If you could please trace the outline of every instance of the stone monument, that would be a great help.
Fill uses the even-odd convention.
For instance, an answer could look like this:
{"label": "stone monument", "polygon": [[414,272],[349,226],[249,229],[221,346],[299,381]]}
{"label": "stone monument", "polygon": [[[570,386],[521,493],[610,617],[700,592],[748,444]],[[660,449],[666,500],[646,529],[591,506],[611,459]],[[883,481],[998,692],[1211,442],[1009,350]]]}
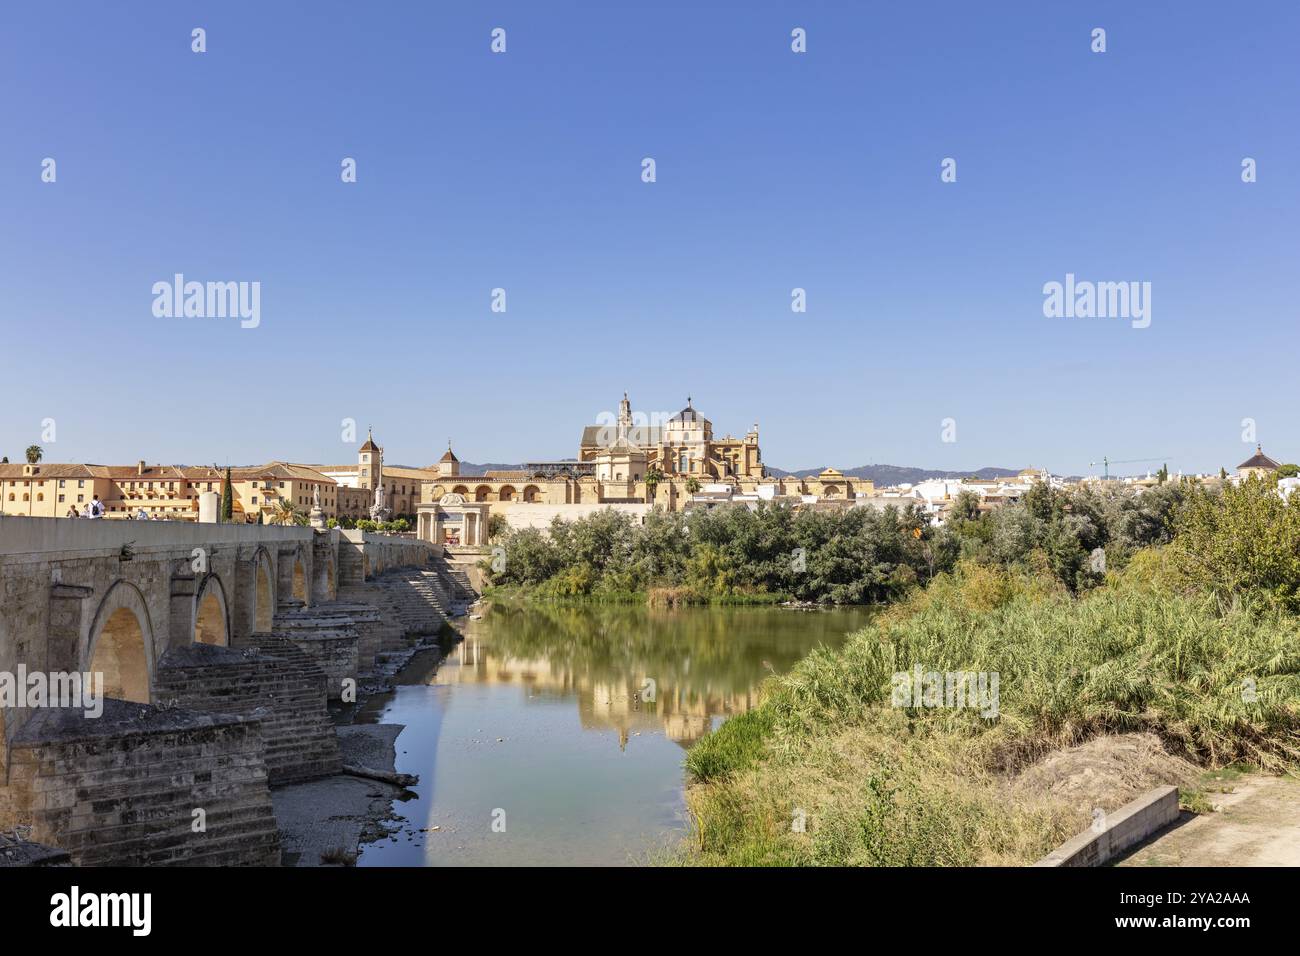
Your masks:
{"label": "stone monument", "polygon": [[375,499],[370,509],[370,516],[372,521],[379,522],[383,522],[388,520],[390,513],[389,509],[385,505],[385,493],[383,485],[381,484],[375,489]]}
{"label": "stone monument", "polygon": [[321,504],[319,487],[313,488],[313,505],[309,515],[309,524],[312,528],[319,529],[325,529],[328,525],[322,509]]}

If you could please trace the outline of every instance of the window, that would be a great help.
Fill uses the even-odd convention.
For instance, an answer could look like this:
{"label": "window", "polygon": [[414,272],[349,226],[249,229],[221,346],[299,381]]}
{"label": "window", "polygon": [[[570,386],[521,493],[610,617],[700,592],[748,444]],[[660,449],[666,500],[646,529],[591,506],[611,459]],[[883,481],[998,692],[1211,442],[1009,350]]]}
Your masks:
{"label": "window", "polygon": [[65,495],[60,494],[58,497],[58,502],[60,503],[64,503],[65,499]]}
{"label": "window", "polygon": [[38,493],[37,496],[37,500],[38,502],[42,502],[44,501],[44,497],[43,493]]}
{"label": "window", "polygon": [[256,495],[251,496],[251,502],[254,506],[258,503],[258,499]]}
{"label": "window", "polygon": [[83,503],[84,501],[84,495],[80,494],[78,495],[77,496],[77,502],[79,503]]}
{"label": "window", "polygon": [[65,480],[61,479],[58,482],[58,487],[61,488],[65,487]]}

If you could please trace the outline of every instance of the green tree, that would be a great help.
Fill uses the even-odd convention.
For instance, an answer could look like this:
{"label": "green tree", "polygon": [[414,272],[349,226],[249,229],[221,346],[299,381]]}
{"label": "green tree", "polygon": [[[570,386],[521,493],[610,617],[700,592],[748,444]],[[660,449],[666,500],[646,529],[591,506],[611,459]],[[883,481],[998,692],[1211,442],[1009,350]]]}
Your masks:
{"label": "green tree", "polygon": [[964,489],[958,493],[951,506],[948,520],[957,522],[974,521],[980,517],[980,498],[978,494],[968,489]]}
{"label": "green tree", "polygon": [[35,464],[42,460],[43,456],[43,449],[38,445],[33,444],[26,449],[26,459],[29,464]]}
{"label": "green tree", "polygon": [[1295,477],[1300,474],[1300,466],[1294,463],[1284,463],[1279,466],[1274,473],[1274,477],[1278,479],[1290,477]]}
{"label": "green tree", "polygon": [[229,465],[225,470],[224,478],[222,488],[222,494],[220,515],[222,523],[228,523],[233,521],[233,492],[231,480],[231,471]]}
{"label": "green tree", "polygon": [[700,487],[700,482],[693,476],[687,478],[685,485],[687,492],[691,494],[699,493]]}
{"label": "green tree", "polygon": [[1218,596],[1225,604],[1251,592],[1262,595],[1291,612],[1300,611],[1300,499],[1283,500],[1272,483],[1251,478],[1236,486],[1225,486],[1220,493],[1194,491],[1178,520],[1171,551],[1178,574],[1191,584]]}

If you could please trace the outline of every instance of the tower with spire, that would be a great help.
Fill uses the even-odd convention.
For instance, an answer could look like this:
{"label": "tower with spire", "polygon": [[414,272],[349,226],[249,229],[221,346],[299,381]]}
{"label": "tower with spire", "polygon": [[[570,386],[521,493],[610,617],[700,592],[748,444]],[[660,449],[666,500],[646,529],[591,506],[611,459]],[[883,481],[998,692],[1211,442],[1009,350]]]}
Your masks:
{"label": "tower with spire", "polygon": [[358,454],[359,486],[368,490],[372,493],[379,487],[382,482],[383,451],[373,440],[372,430],[369,425],[367,441],[360,448]]}
{"label": "tower with spire", "polygon": [[440,477],[455,477],[459,475],[459,460],[452,450],[451,439],[448,437],[447,449],[437,464],[437,470]]}

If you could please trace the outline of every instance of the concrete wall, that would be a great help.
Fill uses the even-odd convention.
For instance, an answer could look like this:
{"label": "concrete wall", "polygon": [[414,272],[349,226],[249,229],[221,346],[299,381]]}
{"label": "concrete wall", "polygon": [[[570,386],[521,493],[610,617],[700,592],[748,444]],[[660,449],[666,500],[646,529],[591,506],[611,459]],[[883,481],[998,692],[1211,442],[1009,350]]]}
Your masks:
{"label": "concrete wall", "polygon": [[1179,817],[1179,796],[1177,787],[1170,785],[1151,790],[1101,819],[1099,826],[1077,835],[1034,865],[1045,867],[1088,867],[1104,865],[1151,835],[1174,822]]}

